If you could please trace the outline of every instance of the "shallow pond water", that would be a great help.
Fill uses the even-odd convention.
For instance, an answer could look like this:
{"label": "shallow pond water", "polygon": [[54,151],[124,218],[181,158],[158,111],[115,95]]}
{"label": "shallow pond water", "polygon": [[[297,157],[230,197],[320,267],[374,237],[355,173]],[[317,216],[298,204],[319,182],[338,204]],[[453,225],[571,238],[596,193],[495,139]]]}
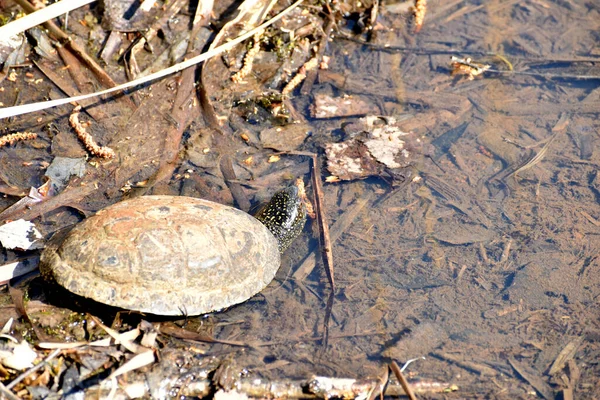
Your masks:
{"label": "shallow pond water", "polygon": [[[255,302],[214,317],[220,321],[241,321],[238,332],[265,330],[256,340],[282,344],[262,347],[263,362],[278,360],[272,375],[299,376],[309,373],[339,376],[378,376],[387,361],[427,357],[408,368],[415,376],[456,383],[467,390],[457,396],[485,395],[512,398],[536,390],[571,385],[585,398],[597,396],[598,315],[595,310],[600,290],[600,280],[597,276],[599,241],[598,115],[600,103],[598,84],[597,43],[598,8],[588,3],[495,1],[476,4],[431,2],[423,30],[417,36],[408,36],[401,19],[390,13],[384,14],[372,48],[338,38],[330,44],[330,74],[345,77],[345,85],[326,77],[313,87],[313,94],[348,95],[375,105],[379,115],[405,115],[404,127],[421,135],[435,147],[431,158],[423,157],[414,164],[419,179],[394,190],[378,178],[324,186],[328,214],[332,223],[359,207],[352,224],[335,243],[333,250],[337,289],[331,317],[328,348],[307,339],[321,334],[328,292],[326,275],[320,264],[300,282],[297,264],[305,252],[305,243],[299,243],[284,264],[279,279]],[[474,80],[450,75],[450,55],[470,57],[504,73],[488,72]],[[550,369],[562,350],[576,342],[575,362],[581,375]],[[319,135],[336,135],[351,118],[311,121]],[[520,373],[524,369],[550,386],[537,387]],[[309,109],[310,98],[297,99],[298,109]],[[255,314],[248,318],[246,307],[254,308]]]}
{"label": "shallow pond water", "polygon": [[[324,184],[324,201],[332,231],[336,289],[328,325],[328,342],[322,341],[330,286],[320,258],[315,224],[310,224],[284,257],[278,276],[263,292],[242,305],[189,322],[189,330],[209,330],[214,338],[247,343],[254,347],[241,349],[222,344],[199,345],[197,352],[225,356],[254,375],[277,380],[315,375],[359,378],[381,376],[390,360],[404,361],[422,357],[405,372],[412,378],[457,384],[460,390],[450,397],[524,398],[532,394],[551,399],[555,392],[572,389],[582,398],[599,397],[600,322],[596,308],[600,292],[600,211],[599,144],[600,78],[598,35],[600,7],[592,2],[494,0],[485,2],[430,1],[423,28],[416,35],[407,27],[406,18],[383,7],[370,44],[363,44],[344,27],[324,52],[330,56],[328,72],[322,72],[308,95],[296,95],[291,102],[312,132],[301,149],[322,153],[324,144],[345,140],[344,128],[366,114],[396,117],[400,127],[431,146],[415,156],[402,184],[390,176]],[[57,142],[52,132],[51,139],[40,138],[36,149],[1,149],[2,179],[19,187],[40,186],[39,165],[52,161],[45,148]],[[180,183],[187,168],[208,161],[193,151],[197,137],[192,127],[186,154],[173,182],[158,191],[200,196],[215,192],[215,185]],[[315,96],[345,97],[355,104],[368,104],[369,110],[354,109],[346,117],[312,118]],[[131,176],[144,178],[157,154],[147,146],[142,157],[123,160],[129,170],[104,177],[119,183]],[[490,65],[490,70],[470,81],[466,75],[451,75],[451,55]],[[79,218],[75,212],[46,215],[41,224],[51,232],[54,224],[69,225]],[[287,160],[267,171],[289,169],[300,176],[308,169],[305,162]],[[161,133],[157,126],[143,138],[134,132],[121,133],[142,144]],[[570,346],[574,348],[569,361],[553,369],[554,361]],[[105,199],[99,195],[84,206],[94,211]],[[154,110],[146,110],[149,124],[160,119]],[[220,201],[231,202],[229,195],[216,194]],[[17,162],[28,169],[14,169]],[[56,124],[65,129],[66,120]]]}

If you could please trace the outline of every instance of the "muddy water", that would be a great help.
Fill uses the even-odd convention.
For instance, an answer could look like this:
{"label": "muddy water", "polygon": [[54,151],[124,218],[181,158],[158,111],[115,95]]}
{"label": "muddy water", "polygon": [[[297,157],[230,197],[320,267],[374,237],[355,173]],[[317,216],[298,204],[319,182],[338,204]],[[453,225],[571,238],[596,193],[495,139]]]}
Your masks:
{"label": "muddy water", "polygon": [[[382,180],[372,179],[324,186],[329,217],[333,224],[365,197],[368,202],[334,246],[337,286],[327,349],[308,339],[321,334],[328,292],[326,276],[319,263],[303,282],[294,279],[305,249],[305,238],[286,259],[279,278],[257,302],[214,317],[220,321],[240,321],[239,331],[265,329],[257,340],[275,343],[263,349],[258,368],[270,369],[268,361],[276,360],[270,373],[291,376],[313,373],[340,376],[374,376],[382,373],[382,365],[389,359],[404,360],[426,356],[408,369],[417,377],[454,382],[473,395],[523,396],[534,389],[514,368],[522,368],[556,390],[572,384],[584,399],[597,396],[598,315],[600,230],[599,129],[599,79],[586,79],[600,73],[599,65],[584,58],[598,56],[597,34],[599,10],[588,3],[491,1],[480,5],[433,2],[422,32],[415,37],[406,32],[401,19],[391,14],[384,15],[374,43],[412,50],[382,51],[338,39],[330,44],[331,71],[351,78],[359,89],[351,90],[325,82],[314,87],[314,92],[345,93],[377,105],[382,115],[410,114],[405,127],[426,137],[435,147],[433,158],[439,167],[426,157],[415,164],[421,179],[393,192]],[[460,49],[455,55],[472,58],[502,72],[510,69],[504,59],[483,53],[501,53],[512,65],[514,74],[490,72],[475,80],[449,76],[450,52]],[[581,375],[562,368],[549,374],[552,364],[563,349],[577,343],[573,360]],[[344,121],[312,121],[322,135],[335,134]],[[256,310],[249,318],[246,306]]]}
{"label": "muddy water", "polygon": [[[415,154],[409,181],[396,188],[387,176],[325,185],[324,196],[333,236],[336,290],[330,320],[327,346],[322,342],[329,286],[321,261],[306,256],[319,250],[311,225],[285,256],[277,278],[265,291],[244,304],[190,323],[188,330],[208,328],[216,339],[249,342],[256,348],[237,350],[224,345],[202,346],[202,351],[225,356],[253,374],[275,379],[303,378],[313,374],[355,378],[381,375],[389,361],[426,357],[409,366],[410,377],[457,384],[461,389],[456,398],[479,396],[517,398],[536,391],[547,399],[553,391],[573,387],[582,398],[598,397],[600,322],[598,318],[600,230],[599,125],[600,98],[599,77],[598,6],[590,2],[539,1],[519,2],[509,0],[479,3],[431,1],[423,29],[416,35],[406,26],[407,18],[383,11],[370,47],[339,38],[328,44],[329,75],[323,73],[308,96],[296,96],[292,102],[312,126],[313,134],[304,144],[304,150],[321,151],[323,143],[342,140],[342,127],[356,118],[310,119],[310,103],[316,94],[349,95],[376,107],[371,112],[400,119],[403,127],[433,146],[429,156]],[[19,187],[39,186],[44,163],[52,161],[43,135],[32,149],[11,148],[2,152],[3,180]],[[450,55],[490,64],[492,71],[471,80],[462,75],[451,76]],[[570,346],[575,349],[568,367],[551,368],[561,351]],[[55,217],[63,225],[75,222],[76,211],[68,217],[46,216],[42,224],[53,225]],[[66,119],[56,121],[57,131],[68,130]],[[347,229],[336,228],[341,221],[351,222]],[[196,161],[182,160],[182,171]],[[170,186],[173,193],[183,190],[177,183]],[[202,195],[195,187],[184,194]]]}

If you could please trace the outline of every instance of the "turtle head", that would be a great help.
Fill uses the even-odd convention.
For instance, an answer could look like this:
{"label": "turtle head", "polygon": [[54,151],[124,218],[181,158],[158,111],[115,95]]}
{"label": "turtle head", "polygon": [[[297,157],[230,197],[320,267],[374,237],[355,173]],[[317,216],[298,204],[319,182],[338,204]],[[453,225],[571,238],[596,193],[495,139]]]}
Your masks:
{"label": "turtle head", "polygon": [[265,225],[277,239],[280,253],[284,252],[303,229],[306,221],[306,212],[304,204],[298,193],[298,188],[293,185],[274,194],[270,201],[261,207],[254,216]]}

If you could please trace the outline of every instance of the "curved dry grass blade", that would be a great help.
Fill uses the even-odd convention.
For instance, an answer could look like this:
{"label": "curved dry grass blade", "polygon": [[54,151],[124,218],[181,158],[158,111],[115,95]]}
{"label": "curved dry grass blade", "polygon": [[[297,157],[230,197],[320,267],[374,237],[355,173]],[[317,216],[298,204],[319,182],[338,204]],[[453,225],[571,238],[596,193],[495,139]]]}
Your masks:
{"label": "curved dry grass blade", "polygon": [[22,18],[16,20],[0,27],[0,41],[3,41],[13,36],[23,32],[31,28],[44,23],[64,14],[88,4],[95,2],[97,0],[61,0],[49,6],[34,12]]}
{"label": "curved dry grass blade", "polygon": [[110,380],[128,372],[130,372],[143,367],[147,365],[152,364],[155,360],[154,351],[148,350],[141,353],[137,354],[133,357],[127,362],[112,373],[107,379]]}

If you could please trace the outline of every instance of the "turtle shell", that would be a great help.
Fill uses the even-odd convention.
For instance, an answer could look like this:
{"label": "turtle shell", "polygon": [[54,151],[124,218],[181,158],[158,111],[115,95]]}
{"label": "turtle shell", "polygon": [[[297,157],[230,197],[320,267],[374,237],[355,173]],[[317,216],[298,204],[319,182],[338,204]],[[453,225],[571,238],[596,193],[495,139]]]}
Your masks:
{"label": "turtle shell", "polygon": [[145,196],[121,202],[105,208],[72,229],[59,247],[45,249],[41,256],[40,269],[44,276],[50,276],[69,291],[105,304],[132,310],[163,315],[195,315],[219,310],[244,301],[260,291],[273,279],[280,265],[280,257],[277,240],[263,224],[249,214],[228,206],[201,199],[177,196]]}

